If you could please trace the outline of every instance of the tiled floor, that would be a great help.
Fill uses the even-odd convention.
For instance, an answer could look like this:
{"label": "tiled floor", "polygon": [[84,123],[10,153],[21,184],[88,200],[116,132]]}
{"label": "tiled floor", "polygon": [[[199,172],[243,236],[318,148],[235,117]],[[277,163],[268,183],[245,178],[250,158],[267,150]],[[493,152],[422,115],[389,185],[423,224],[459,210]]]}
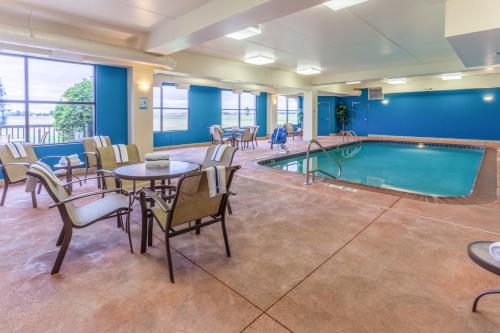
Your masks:
{"label": "tiled floor", "polygon": [[[112,220],[76,232],[60,273],[51,277],[50,270],[57,253],[55,245],[61,223],[57,211],[47,209],[51,201],[47,194],[40,194],[38,210],[30,208],[30,199],[20,186],[12,188],[5,207],[0,208],[0,332],[288,332],[500,332],[500,297],[486,297],[481,301],[478,314],[470,311],[472,299],[481,290],[500,286],[500,278],[476,266],[467,258],[466,247],[471,240],[500,240],[500,202],[497,198],[500,170],[495,143],[481,143],[491,147],[478,181],[478,189],[473,197],[465,199],[429,199],[349,185],[355,192],[330,187],[321,182],[310,186],[303,185],[303,176],[271,170],[256,165],[255,161],[276,154],[262,141],[258,150],[237,151],[236,162],[243,166],[235,179],[234,190],[238,194],[231,198],[234,214],[227,219],[232,258],[226,258],[219,225],[205,228],[200,236],[186,234],[173,240],[176,283],[172,285],[168,279],[162,236],[157,227],[154,245],[145,255],[139,254],[139,211],[134,211],[133,237],[136,253],[130,254],[126,236]],[[172,150],[173,159],[202,161],[205,147]],[[305,151],[305,143],[293,142],[288,145],[292,151]],[[335,144],[337,137],[320,138],[324,144]],[[95,183],[89,183],[77,192],[95,190]]]}

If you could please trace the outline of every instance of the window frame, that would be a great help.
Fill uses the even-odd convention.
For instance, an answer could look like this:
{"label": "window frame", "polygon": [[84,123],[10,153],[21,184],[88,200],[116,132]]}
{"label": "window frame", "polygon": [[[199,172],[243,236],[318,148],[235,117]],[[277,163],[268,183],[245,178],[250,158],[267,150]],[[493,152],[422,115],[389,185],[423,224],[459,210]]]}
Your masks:
{"label": "window frame", "polygon": [[[225,110],[234,111],[238,111],[238,128],[242,128],[241,125],[241,110],[242,112],[241,104],[242,106],[241,99],[241,95],[243,94],[237,94],[228,89],[222,89],[221,92],[221,124],[224,128],[224,124],[222,122],[224,111]],[[222,92],[225,92],[223,91],[227,91],[232,93],[238,96],[238,107],[237,109],[231,108],[224,108],[222,105]],[[255,108],[253,109],[248,109],[251,111],[255,111],[254,114],[254,121],[252,126],[256,126],[257,124],[257,97],[258,96],[250,94],[253,96],[254,100]],[[250,93],[248,92],[242,92],[245,93]]]}
{"label": "window frame", "polygon": [[[290,123],[289,120],[289,115],[290,111],[293,111],[298,115],[300,107],[299,106],[299,101],[298,96],[293,96],[283,95],[279,95],[282,96],[286,99],[286,109],[281,109],[277,108],[278,113],[278,115],[280,111],[285,111],[286,117],[285,124],[288,123]],[[297,101],[297,109],[295,110],[290,109],[289,104],[289,99],[292,99],[290,98],[295,98]],[[292,125],[298,125],[298,123],[295,124],[291,123]]]}
{"label": "window frame", "polygon": [[[0,103],[20,104],[24,104],[24,130],[25,136],[24,141],[30,143],[30,104],[70,105],[92,105],[92,115],[93,119],[92,124],[92,130],[95,135],[96,131],[96,65],[79,62],[53,59],[42,57],[5,53],[0,51],[0,56],[18,57],[23,59],[24,79],[24,100],[8,99],[2,99],[0,96]],[[45,60],[46,61],[53,62],[68,63],[80,65],[91,66],[92,68],[92,102],[70,101],[30,100],[29,97],[29,59]],[[47,146],[54,145],[78,143],[80,141],[68,141],[66,142],[59,142],[39,144],[31,143],[35,146]]]}
{"label": "window frame", "polygon": [[[190,125],[190,116],[189,118],[190,110],[190,87],[186,88],[187,96],[187,108],[180,108],[164,107],[163,98],[163,86],[176,86],[175,83],[162,83],[159,88],[160,88],[160,106],[155,108],[154,103],[154,97],[153,100],[152,106],[153,116],[153,122],[154,120],[154,110],[160,110],[160,123],[159,130],[153,132],[157,133],[178,132],[185,132],[189,131]],[[163,111],[168,109],[171,110],[187,110],[187,125],[186,129],[181,129],[165,130],[163,127],[164,112]],[[153,126],[154,129],[154,123]]]}

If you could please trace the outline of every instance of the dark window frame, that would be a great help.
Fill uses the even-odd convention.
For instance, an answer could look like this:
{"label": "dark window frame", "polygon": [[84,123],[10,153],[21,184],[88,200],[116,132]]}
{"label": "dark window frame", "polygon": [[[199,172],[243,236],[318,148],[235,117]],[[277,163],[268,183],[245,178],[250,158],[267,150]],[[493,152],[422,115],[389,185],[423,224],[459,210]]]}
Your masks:
{"label": "dark window frame", "polygon": [[[153,114],[155,109],[160,111],[160,129],[154,132],[160,133],[173,132],[184,132],[189,131],[190,125],[190,116],[189,118],[190,110],[190,88],[184,89],[187,93],[187,108],[180,108],[164,107],[163,102],[163,86],[176,86],[172,83],[162,83],[160,87],[160,107],[155,107],[153,98]],[[181,129],[167,130],[163,128],[164,110],[187,110],[187,125],[186,129]],[[154,122],[154,117],[153,120]]]}
{"label": "dark window frame", "polygon": [[[298,115],[299,109],[300,109],[299,105],[299,101],[298,97],[289,96],[285,95],[280,95],[286,98],[286,109],[281,109],[277,108],[278,113],[278,115],[281,110],[281,112],[285,111],[286,117],[285,123],[289,123],[289,115],[290,111],[292,111]],[[290,109],[289,104],[289,99],[291,98],[295,98],[297,101],[297,109],[295,110]],[[294,125],[299,125],[297,124],[291,124]]]}
{"label": "dark window frame", "polygon": [[[12,99],[2,99],[0,96],[0,103],[19,104],[24,104],[24,125],[25,141],[30,143],[30,104],[74,105],[88,105],[92,106],[92,130],[95,135],[96,128],[96,68],[95,64],[90,64],[78,62],[53,59],[41,57],[13,54],[0,52],[0,56],[5,56],[22,58],[24,61],[24,99],[20,100]],[[93,83],[92,92],[92,102],[68,101],[35,100],[29,100],[29,59],[34,59],[55,62],[68,63],[88,66],[92,66],[92,79]],[[59,142],[43,144],[32,144],[37,146],[41,145],[46,146],[53,145],[77,143],[79,141],[70,141],[66,142]]]}
{"label": "dark window frame", "polygon": [[[224,110],[233,111],[238,111],[238,127],[241,128],[241,110],[242,112],[241,105],[241,95],[243,94],[238,94],[232,93],[238,96],[238,107],[237,109],[231,108],[223,108],[222,105],[222,91],[224,91],[233,92],[230,90],[222,90],[221,93],[221,122],[222,124],[223,113],[224,115]],[[253,125],[254,127],[257,123],[257,96],[253,95],[255,103],[255,108],[253,109],[249,109],[250,111],[254,111],[254,120]],[[249,92],[245,92],[243,93],[247,93]],[[220,125],[224,126],[223,124]]]}

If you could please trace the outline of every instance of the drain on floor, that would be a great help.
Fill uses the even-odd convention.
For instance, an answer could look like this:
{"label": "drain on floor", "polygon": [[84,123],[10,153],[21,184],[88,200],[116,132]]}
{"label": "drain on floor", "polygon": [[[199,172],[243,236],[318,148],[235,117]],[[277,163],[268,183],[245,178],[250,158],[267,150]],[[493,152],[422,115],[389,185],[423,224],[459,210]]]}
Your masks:
{"label": "drain on floor", "polygon": [[358,190],[356,189],[347,187],[334,184],[325,184],[326,186],[337,189],[342,190],[348,191],[351,192],[357,192]]}

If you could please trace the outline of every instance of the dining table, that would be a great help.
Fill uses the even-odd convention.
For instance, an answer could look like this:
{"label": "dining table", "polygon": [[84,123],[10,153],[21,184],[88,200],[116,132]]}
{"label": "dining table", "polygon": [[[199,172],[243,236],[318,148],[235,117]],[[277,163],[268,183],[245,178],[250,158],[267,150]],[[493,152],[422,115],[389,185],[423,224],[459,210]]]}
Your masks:
{"label": "dining table", "polygon": [[244,130],[244,129],[234,127],[232,128],[224,128],[224,132],[223,136],[231,141],[231,145],[234,147],[235,147],[237,143],[237,139],[241,137]]}
{"label": "dining table", "polygon": [[[175,161],[171,160],[168,167],[158,168],[147,167],[145,163],[132,164],[119,167],[113,171],[113,175],[120,180],[127,180],[136,182],[139,181],[150,181],[150,189],[154,190],[157,181],[161,181],[163,185],[167,179],[169,182],[173,179],[179,178],[183,175],[188,173],[197,171],[200,169],[200,165],[196,163],[183,161]],[[141,250],[141,253],[146,253],[147,245],[152,246],[152,226],[148,227],[147,207],[141,206],[142,212]],[[134,192],[136,190],[134,185]]]}

